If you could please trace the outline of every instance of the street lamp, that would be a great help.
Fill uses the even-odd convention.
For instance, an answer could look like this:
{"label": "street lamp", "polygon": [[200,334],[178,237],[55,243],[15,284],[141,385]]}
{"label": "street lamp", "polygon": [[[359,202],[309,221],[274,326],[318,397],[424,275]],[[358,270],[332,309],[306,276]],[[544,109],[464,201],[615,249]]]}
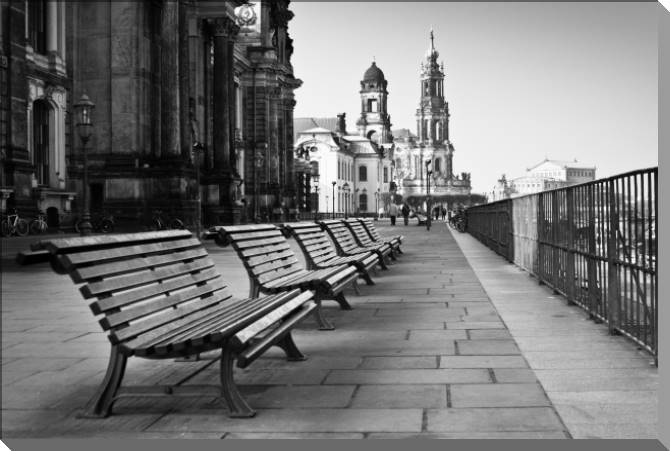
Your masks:
{"label": "street lamp", "polygon": [[380,194],[379,189],[376,190],[374,194],[375,196],[375,216],[378,221],[379,217],[379,208],[378,206],[379,202],[379,198]]}
{"label": "street lamp", "polygon": [[335,217],[335,187],[337,182],[333,180],[332,185],[332,200],[333,208],[332,219],[336,218]]}
{"label": "street lamp", "polygon": [[200,157],[204,148],[200,142],[196,141],[192,144],[194,164],[196,175],[196,201],[197,205],[196,220],[196,236],[200,239],[202,220],[202,199],[201,195],[200,174]]}
{"label": "street lamp", "polygon": [[314,210],[314,218],[315,222],[318,218],[319,204],[319,181],[320,175],[315,171],[312,175],[312,180],[314,197],[314,201],[312,206]]}
{"label": "street lamp", "polygon": [[90,220],[90,211],[88,199],[88,173],[87,144],[92,134],[93,125],[92,120],[92,112],[95,107],[95,105],[86,94],[82,94],[81,98],[74,106],[76,117],[76,128],[82,143],[83,161],[83,204],[82,223],[80,227],[80,236],[87,236],[91,234],[92,228]]}
{"label": "street lamp", "polygon": [[431,225],[431,217],[432,213],[431,209],[430,188],[430,180],[432,173],[430,169],[431,160],[425,161],[427,180],[427,200],[426,198],[427,206],[427,214],[426,225],[427,231],[430,231]]}
{"label": "street lamp", "polygon": [[343,193],[344,191],[345,205],[345,219],[349,218],[348,217],[348,206],[350,187],[349,185],[346,181],[342,187]]}

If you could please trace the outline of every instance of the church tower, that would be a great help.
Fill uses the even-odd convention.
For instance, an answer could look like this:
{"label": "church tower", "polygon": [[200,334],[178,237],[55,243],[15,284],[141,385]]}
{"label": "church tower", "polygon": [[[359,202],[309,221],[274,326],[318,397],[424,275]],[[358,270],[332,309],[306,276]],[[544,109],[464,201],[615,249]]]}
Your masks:
{"label": "church tower", "polygon": [[445,167],[435,167],[436,172],[442,173],[447,180],[453,177],[452,162],[454,149],[449,140],[449,117],[448,104],[444,98],[444,64],[438,64],[439,53],[435,48],[433,30],[430,30],[430,45],[426,53],[424,60],[421,64],[420,77],[420,103],[416,115],[418,140],[421,146],[428,148],[432,148],[434,153],[445,155]]}
{"label": "church tower", "polygon": [[356,123],[359,134],[379,144],[390,144],[392,140],[390,117],[387,111],[387,82],[383,73],[373,61],[371,66],[365,71],[361,85],[360,96],[361,94],[361,115]]}

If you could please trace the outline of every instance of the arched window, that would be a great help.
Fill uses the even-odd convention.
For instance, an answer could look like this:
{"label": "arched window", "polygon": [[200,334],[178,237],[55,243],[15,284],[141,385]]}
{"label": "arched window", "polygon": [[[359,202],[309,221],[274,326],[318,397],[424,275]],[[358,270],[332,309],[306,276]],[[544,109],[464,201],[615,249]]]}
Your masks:
{"label": "arched window", "polygon": [[360,166],[359,169],[359,180],[360,182],[364,182],[367,181],[367,167],[365,166]]}
{"label": "arched window", "polygon": [[50,168],[49,164],[50,160],[50,141],[49,118],[51,108],[47,101],[42,99],[37,99],[33,105],[33,163],[35,167],[35,176],[39,185],[49,185],[49,180]]}
{"label": "arched window", "polygon": [[358,206],[359,204],[359,210],[363,212],[367,212],[368,210],[368,198],[367,194],[360,194],[359,197],[359,201]]}
{"label": "arched window", "polygon": [[435,173],[440,173],[441,171],[441,158],[436,158],[434,162],[434,169]]}

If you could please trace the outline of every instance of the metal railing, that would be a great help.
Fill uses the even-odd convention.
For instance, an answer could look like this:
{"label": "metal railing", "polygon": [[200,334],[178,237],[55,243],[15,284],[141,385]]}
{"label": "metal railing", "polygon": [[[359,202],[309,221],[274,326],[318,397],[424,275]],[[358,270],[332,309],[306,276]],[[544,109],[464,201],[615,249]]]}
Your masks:
{"label": "metal railing", "polygon": [[658,167],[627,173],[578,185],[505,200],[470,208],[466,211],[468,219],[468,232],[497,253],[531,273],[573,303],[585,309],[594,320],[606,322],[611,333],[622,333],[656,356],[658,348],[657,240]]}

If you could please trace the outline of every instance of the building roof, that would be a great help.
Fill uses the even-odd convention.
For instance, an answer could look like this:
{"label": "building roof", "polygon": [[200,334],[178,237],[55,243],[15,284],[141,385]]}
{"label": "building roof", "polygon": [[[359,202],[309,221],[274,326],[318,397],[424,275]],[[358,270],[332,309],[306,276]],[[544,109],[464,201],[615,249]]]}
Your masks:
{"label": "building roof", "polygon": [[363,77],[363,81],[376,81],[378,82],[385,81],[385,77],[383,72],[376,66],[376,62],[373,61],[371,66],[366,70]]}
{"label": "building roof", "polygon": [[294,134],[304,133],[307,130],[317,127],[323,128],[329,131],[335,131],[337,128],[337,118],[333,117],[319,118],[308,117],[306,118],[295,118],[293,123],[294,127]]}
{"label": "building roof", "polygon": [[417,139],[419,137],[410,131],[412,130],[405,128],[403,128],[401,129],[392,130],[392,135],[393,135],[395,139],[402,139],[400,140],[411,138]]}
{"label": "building roof", "polygon": [[331,130],[326,129],[322,127],[317,127],[309,129],[299,132],[302,134],[315,134],[320,133],[318,134],[328,133],[332,133]]}
{"label": "building roof", "polygon": [[592,169],[596,170],[596,167],[592,165],[588,165],[583,163],[579,163],[576,159],[572,161],[562,160],[552,160],[545,158],[546,159],[537,164],[527,169],[527,171],[531,171],[543,165],[549,165],[558,167],[563,168]]}

